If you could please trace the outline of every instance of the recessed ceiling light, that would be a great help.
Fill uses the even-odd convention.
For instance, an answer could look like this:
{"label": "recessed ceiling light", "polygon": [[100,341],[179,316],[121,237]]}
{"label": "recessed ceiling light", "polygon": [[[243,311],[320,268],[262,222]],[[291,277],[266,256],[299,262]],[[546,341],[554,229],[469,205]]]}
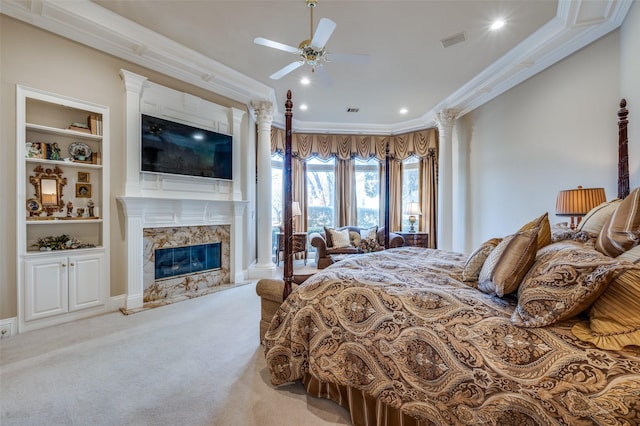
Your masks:
{"label": "recessed ceiling light", "polygon": [[305,104],[301,104],[300,107],[301,110],[307,110],[308,108],[309,107]]}
{"label": "recessed ceiling light", "polygon": [[399,114],[406,114],[408,113],[408,109],[406,108],[401,108],[399,112],[401,113]]}
{"label": "recessed ceiling light", "polygon": [[490,30],[497,30],[501,28],[505,25],[505,21],[501,19],[496,19],[492,24],[490,28],[492,29]]}
{"label": "recessed ceiling light", "polygon": [[300,81],[301,84],[306,85],[310,84],[310,82],[309,78],[305,77],[303,77]]}

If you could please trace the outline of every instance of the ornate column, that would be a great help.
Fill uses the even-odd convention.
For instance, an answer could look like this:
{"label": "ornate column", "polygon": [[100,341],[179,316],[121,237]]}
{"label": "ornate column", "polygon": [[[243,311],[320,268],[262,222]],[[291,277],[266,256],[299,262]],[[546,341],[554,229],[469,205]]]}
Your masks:
{"label": "ornate column", "polygon": [[257,162],[258,166],[257,177],[257,194],[256,199],[257,227],[257,262],[249,272],[250,278],[260,278],[271,277],[275,271],[275,266],[272,260],[271,245],[272,212],[271,169],[271,126],[273,119],[273,104],[268,101],[251,102],[255,111],[258,136],[257,145]]}
{"label": "ornate column", "polygon": [[448,250],[452,250],[453,242],[453,163],[452,132],[456,111],[448,109],[438,113],[435,118],[435,122],[438,128],[439,137],[438,186],[438,204],[437,231],[438,235],[437,248]]}
{"label": "ornate column", "polygon": [[125,194],[129,196],[139,195],[139,186],[132,184],[139,182],[140,166],[140,154],[139,143],[130,143],[127,141],[138,141],[140,137],[140,100],[147,78],[125,70],[121,69],[119,73],[124,83],[126,96],[125,125],[126,154],[125,157]]}

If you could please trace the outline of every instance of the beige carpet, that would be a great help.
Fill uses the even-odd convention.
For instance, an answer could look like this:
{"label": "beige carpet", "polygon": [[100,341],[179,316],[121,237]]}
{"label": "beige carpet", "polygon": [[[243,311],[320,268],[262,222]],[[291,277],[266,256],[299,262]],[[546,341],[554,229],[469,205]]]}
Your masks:
{"label": "beige carpet", "polygon": [[253,283],[247,285],[126,316],[118,312],[76,322],[21,334],[0,341],[0,421],[2,425],[258,425],[321,425],[350,424],[348,412],[333,402],[308,396],[299,383],[274,389],[270,384],[262,349],[258,341],[260,303]]}

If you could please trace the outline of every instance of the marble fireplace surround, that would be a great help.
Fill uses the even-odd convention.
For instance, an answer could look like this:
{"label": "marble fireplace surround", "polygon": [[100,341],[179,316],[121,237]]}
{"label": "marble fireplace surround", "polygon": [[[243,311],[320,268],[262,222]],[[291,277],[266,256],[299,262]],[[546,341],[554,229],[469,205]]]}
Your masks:
{"label": "marble fireplace surround", "polygon": [[243,237],[242,226],[236,226],[242,223],[243,214],[246,202],[242,201],[201,200],[187,199],[166,199],[146,197],[117,197],[121,204],[126,218],[127,250],[127,279],[128,283],[125,304],[127,310],[142,308],[144,300],[144,269],[149,259],[145,259],[144,240],[144,230],[148,228],[166,228],[197,227],[219,225],[226,227],[229,231],[228,266],[228,277],[232,284],[245,280],[241,262],[242,257]]}

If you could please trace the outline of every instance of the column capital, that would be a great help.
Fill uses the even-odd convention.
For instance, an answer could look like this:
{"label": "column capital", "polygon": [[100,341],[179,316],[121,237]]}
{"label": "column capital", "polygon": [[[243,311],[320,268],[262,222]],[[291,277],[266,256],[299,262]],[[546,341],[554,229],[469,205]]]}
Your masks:
{"label": "column capital", "polygon": [[125,90],[128,92],[132,92],[138,95],[141,94],[145,83],[148,79],[147,78],[123,69],[120,69],[119,73],[125,85]]}
{"label": "column capital", "polygon": [[459,111],[454,109],[446,109],[437,113],[434,120],[439,130],[441,131],[444,129],[450,129],[453,125],[455,119]]}
{"label": "column capital", "polygon": [[272,102],[268,101],[252,101],[251,105],[255,111],[257,122],[260,123],[266,122],[270,125],[273,120],[273,110],[274,110]]}

